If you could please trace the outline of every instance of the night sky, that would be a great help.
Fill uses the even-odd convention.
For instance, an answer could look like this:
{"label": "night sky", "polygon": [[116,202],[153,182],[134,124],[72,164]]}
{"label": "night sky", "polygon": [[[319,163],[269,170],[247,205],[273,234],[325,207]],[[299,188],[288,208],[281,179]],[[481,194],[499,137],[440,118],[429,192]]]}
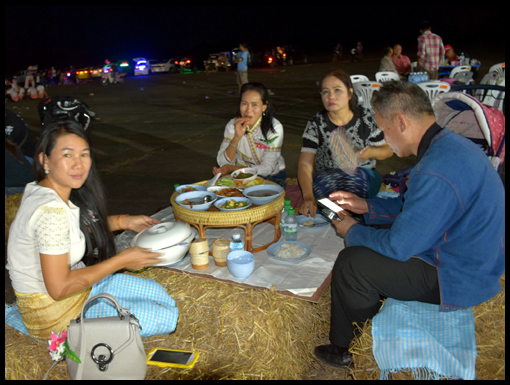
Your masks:
{"label": "night sky", "polygon": [[209,53],[230,50],[244,40],[252,50],[269,50],[277,45],[296,44],[310,52],[331,52],[336,43],[342,43],[345,54],[359,39],[367,51],[378,52],[386,45],[400,42],[409,53],[414,53],[421,20],[431,21],[433,31],[442,36],[445,43],[458,47],[499,47],[504,50],[504,11],[497,12],[492,8],[475,7],[451,3],[440,6],[427,4],[414,6],[399,5],[375,6],[369,3],[353,2],[360,5],[295,6],[237,5],[233,6],[165,5],[115,5],[5,5],[5,24],[6,31],[5,72],[8,77],[31,64],[39,64],[39,67],[101,65],[107,57],[113,61],[141,56],[150,59],[191,56],[201,60]]}

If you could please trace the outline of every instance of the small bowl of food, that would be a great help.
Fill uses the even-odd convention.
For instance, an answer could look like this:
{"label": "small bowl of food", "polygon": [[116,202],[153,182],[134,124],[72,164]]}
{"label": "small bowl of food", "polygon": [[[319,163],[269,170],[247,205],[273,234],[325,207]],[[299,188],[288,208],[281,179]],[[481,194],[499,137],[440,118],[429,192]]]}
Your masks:
{"label": "small bowl of food", "polygon": [[175,198],[175,202],[181,206],[185,208],[190,209],[196,211],[207,211],[212,205],[216,201],[217,197],[213,192],[203,191],[194,191],[192,192],[182,193]]}
{"label": "small bowl of food", "polygon": [[272,184],[262,184],[258,185],[244,189],[243,193],[245,197],[249,198],[253,204],[258,205],[263,205],[272,202],[284,192],[284,190],[281,186]]}
{"label": "small bowl of food", "polygon": [[201,185],[191,184],[185,184],[187,185],[182,185],[178,186],[175,190],[178,194],[190,192],[201,191],[206,191],[206,187]]}
{"label": "small bowl of food", "polygon": [[235,183],[238,184],[245,183],[253,180],[257,178],[258,174],[257,175],[257,170],[253,168],[242,168],[231,173],[231,176]]}
{"label": "small bowl of food", "polygon": [[243,197],[231,197],[229,198],[218,199],[214,204],[216,208],[221,211],[237,211],[246,209],[252,205],[251,201],[247,198]]}

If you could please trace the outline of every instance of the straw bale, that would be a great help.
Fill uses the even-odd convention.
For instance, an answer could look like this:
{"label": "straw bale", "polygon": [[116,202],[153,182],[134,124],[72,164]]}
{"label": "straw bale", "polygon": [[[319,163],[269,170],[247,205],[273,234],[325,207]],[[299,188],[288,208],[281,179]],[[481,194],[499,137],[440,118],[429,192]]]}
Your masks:
{"label": "straw bale", "polygon": [[[169,335],[155,336],[142,339],[147,353],[154,347],[196,350],[201,356],[192,370],[160,368],[155,366],[148,366],[147,379],[301,379],[319,366],[312,353],[315,346],[326,341],[329,330],[330,296],[326,292],[317,304],[281,295],[273,290],[258,290],[156,268],[149,268],[139,275],[157,280],[175,300],[179,309],[179,318],[176,331]],[[5,334],[6,340],[5,379],[41,379],[51,363],[46,346],[6,326]],[[66,364],[61,363],[52,370],[48,379],[67,379]]]}

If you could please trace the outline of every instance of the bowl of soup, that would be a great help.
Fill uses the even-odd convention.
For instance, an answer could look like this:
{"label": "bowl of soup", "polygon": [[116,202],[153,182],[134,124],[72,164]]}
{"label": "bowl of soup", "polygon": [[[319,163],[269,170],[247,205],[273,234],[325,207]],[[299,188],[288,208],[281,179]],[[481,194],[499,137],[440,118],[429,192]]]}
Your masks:
{"label": "bowl of soup", "polygon": [[252,203],[256,205],[263,205],[272,202],[282,194],[284,190],[281,186],[273,184],[261,184],[244,189],[243,194],[246,197],[251,200]]}
{"label": "bowl of soup", "polygon": [[216,194],[212,192],[206,191],[195,191],[193,192],[181,193],[175,198],[175,202],[181,206],[188,209],[196,211],[207,211],[212,205],[217,198]]}

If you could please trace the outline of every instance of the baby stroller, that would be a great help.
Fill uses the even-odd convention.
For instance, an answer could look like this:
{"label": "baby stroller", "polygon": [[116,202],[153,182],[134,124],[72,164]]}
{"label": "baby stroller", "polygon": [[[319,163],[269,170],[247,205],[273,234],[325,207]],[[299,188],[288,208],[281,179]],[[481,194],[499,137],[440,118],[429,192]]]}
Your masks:
{"label": "baby stroller", "polygon": [[[501,174],[503,164],[505,156],[505,118],[502,112],[495,107],[485,105],[475,98],[460,92],[449,92],[440,94],[433,99],[432,104],[435,113],[436,121],[439,125],[468,138],[478,145],[487,155],[498,173]],[[399,196],[402,196],[407,188],[406,181],[413,167],[410,167],[400,171],[388,174],[383,177],[383,183],[394,188],[399,187]]]}
{"label": "baby stroller", "polygon": [[503,164],[505,156],[505,118],[502,112],[498,109],[494,107],[482,104],[479,100],[469,95],[459,92],[447,92],[439,95],[431,102],[436,116],[436,120],[439,125],[468,138],[478,145],[488,156],[497,171],[501,174]]}
{"label": "baby stroller", "polygon": [[47,98],[41,101],[38,106],[38,111],[43,128],[49,124],[59,120],[72,118],[81,124],[86,134],[90,137],[91,131],[91,124],[96,115],[89,107],[86,103],[74,97],[63,96],[57,96],[55,97]]}

